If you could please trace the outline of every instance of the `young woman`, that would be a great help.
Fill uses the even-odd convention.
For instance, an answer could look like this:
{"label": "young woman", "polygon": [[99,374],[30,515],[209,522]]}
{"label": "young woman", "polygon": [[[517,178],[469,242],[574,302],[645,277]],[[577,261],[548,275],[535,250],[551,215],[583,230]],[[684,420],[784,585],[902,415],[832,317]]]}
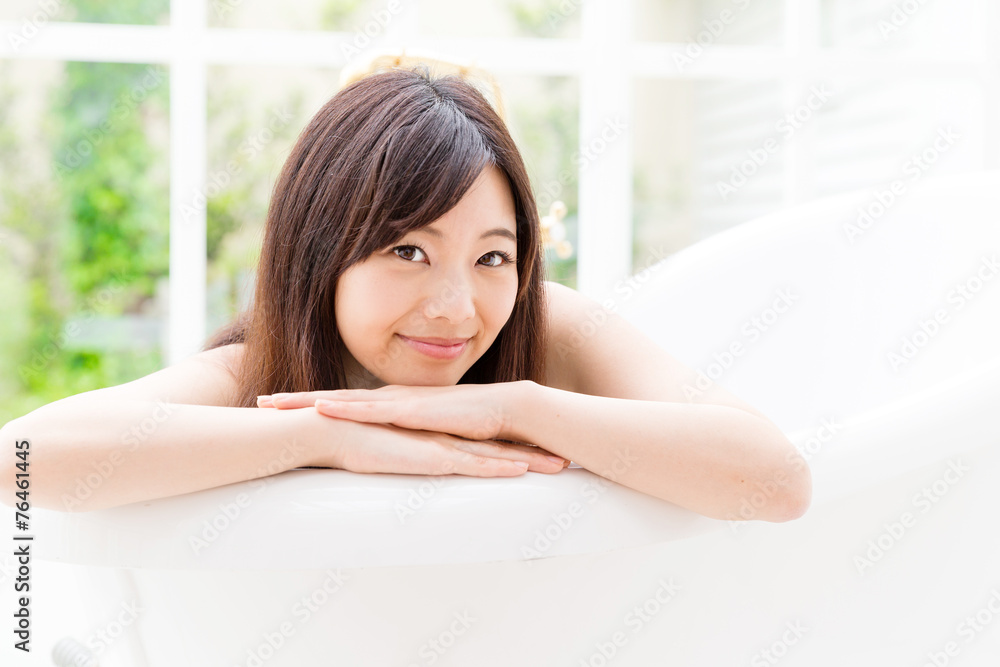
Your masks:
{"label": "young woman", "polygon": [[538,214],[522,159],[501,118],[474,87],[459,77],[432,78],[426,71],[396,69],[364,77],[338,92],[307,125],[283,167],[270,205],[252,306],[195,356],[133,382],[81,394],[44,406],[4,427],[4,498],[13,498],[14,439],[31,440],[32,499],[39,506],[78,512],[199,490],[306,466],[338,468],[356,472],[514,476],[525,472],[558,473],[571,460],[594,473],[708,516],[783,521],[801,516],[811,500],[809,469],[783,433],[760,412],[717,386],[689,401],[684,392],[698,377],[622,318],[567,287],[544,281]]}

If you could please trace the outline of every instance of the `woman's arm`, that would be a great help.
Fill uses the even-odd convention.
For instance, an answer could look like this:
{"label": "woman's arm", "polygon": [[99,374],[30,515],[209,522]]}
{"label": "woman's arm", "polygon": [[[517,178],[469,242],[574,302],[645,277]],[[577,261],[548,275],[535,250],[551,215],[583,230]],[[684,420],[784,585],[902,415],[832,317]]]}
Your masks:
{"label": "woman's arm", "polygon": [[[576,462],[590,470],[629,487],[718,519],[785,521],[800,517],[811,501],[811,476],[807,463],[778,427],[758,410],[674,357],[622,316],[569,287],[546,282],[550,313],[550,344],[546,363],[559,383],[528,384],[514,390],[511,419],[516,435]],[[676,321],[669,326],[698,327],[698,322]]]}
{"label": "woman's arm", "polygon": [[[240,346],[225,346],[193,355],[173,365],[127,383],[82,393],[47,404],[5,425],[0,431],[0,502],[11,506],[17,502],[15,483],[19,472],[16,443],[26,439],[30,444],[27,455],[31,505],[63,511],[88,511],[190,492],[262,477],[309,464],[319,455],[333,461],[339,433],[349,426],[312,421],[304,414],[273,415],[257,409],[227,407],[236,384],[232,371]],[[321,452],[307,451],[318,441]]]}
{"label": "woman's arm", "polygon": [[784,521],[798,518],[808,509],[811,493],[811,476],[803,459],[779,429],[768,420],[732,406],[623,399],[577,393],[521,381],[507,386],[510,420],[506,437],[535,444],[573,461],[587,469],[623,485],[717,519]]}
{"label": "woman's arm", "polygon": [[810,504],[811,476],[803,457],[772,421],[735,405],[610,397],[564,390],[524,380],[519,382],[447,386],[386,386],[378,389],[306,392],[270,397],[278,411],[315,407],[318,414],[368,425],[387,424],[428,432],[449,433],[472,439],[499,439],[530,444],[576,462],[591,471],[629,487],[716,519],[785,521],[801,516]]}
{"label": "woman's arm", "polygon": [[339,444],[337,436],[346,430],[346,423],[319,419],[308,411],[280,411],[169,403],[161,401],[117,400],[68,400],[57,407],[52,404],[6,424],[0,431],[0,502],[11,506],[17,502],[15,482],[17,472],[16,441],[29,440],[28,467],[31,505],[61,511],[87,511],[180,494],[267,476],[313,463],[317,429],[322,428],[332,454]]}

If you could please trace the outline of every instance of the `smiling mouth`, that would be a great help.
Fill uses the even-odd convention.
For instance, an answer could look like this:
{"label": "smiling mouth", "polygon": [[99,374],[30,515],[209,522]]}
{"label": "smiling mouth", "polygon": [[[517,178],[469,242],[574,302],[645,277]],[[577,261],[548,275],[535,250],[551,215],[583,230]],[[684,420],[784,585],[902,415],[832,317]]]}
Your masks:
{"label": "smiling mouth", "polygon": [[[436,359],[445,360],[453,360],[463,353],[468,343],[469,339],[447,339],[433,338],[415,339],[397,334],[404,342],[416,351],[421,353],[426,356]],[[452,344],[440,344],[428,341],[459,341],[458,343]]]}

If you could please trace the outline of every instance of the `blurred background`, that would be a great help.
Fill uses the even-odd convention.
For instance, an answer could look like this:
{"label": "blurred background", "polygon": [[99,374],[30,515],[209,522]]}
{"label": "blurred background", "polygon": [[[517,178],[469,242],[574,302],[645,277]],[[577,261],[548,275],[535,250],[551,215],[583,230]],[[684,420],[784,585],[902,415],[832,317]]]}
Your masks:
{"label": "blurred background", "polygon": [[399,48],[483,67],[501,84],[510,129],[524,155],[543,216],[555,199],[565,202],[569,256],[548,250],[548,277],[599,299],[627,294],[622,282],[648,265],[722,230],[803,201],[863,188],[885,189],[892,180],[1000,167],[1000,13],[991,0],[485,0],[285,0],[2,0],[0,21],[0,424],[64,396],[133,380],[197,352],[207,336],[247,305],[271,186],[300,129],[337,88],[341,73],[377,50]]}

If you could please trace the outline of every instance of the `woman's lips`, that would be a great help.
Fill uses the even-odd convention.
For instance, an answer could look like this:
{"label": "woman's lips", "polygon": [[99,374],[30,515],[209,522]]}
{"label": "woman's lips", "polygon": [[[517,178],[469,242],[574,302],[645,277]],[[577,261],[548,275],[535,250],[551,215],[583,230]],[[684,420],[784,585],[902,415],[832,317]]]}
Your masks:
{"label": "woman's lips", "polygon": [[[400,338],[414,349],[429,357],[437,359],[450,360],[454,359],[462,354],[468,342],[468,339],[434,339],[413,339],[399,334]],[[439,344],[428,342],[429,340],[444,341],[444,342],[457,341],[462,341],[455,344]]]}

